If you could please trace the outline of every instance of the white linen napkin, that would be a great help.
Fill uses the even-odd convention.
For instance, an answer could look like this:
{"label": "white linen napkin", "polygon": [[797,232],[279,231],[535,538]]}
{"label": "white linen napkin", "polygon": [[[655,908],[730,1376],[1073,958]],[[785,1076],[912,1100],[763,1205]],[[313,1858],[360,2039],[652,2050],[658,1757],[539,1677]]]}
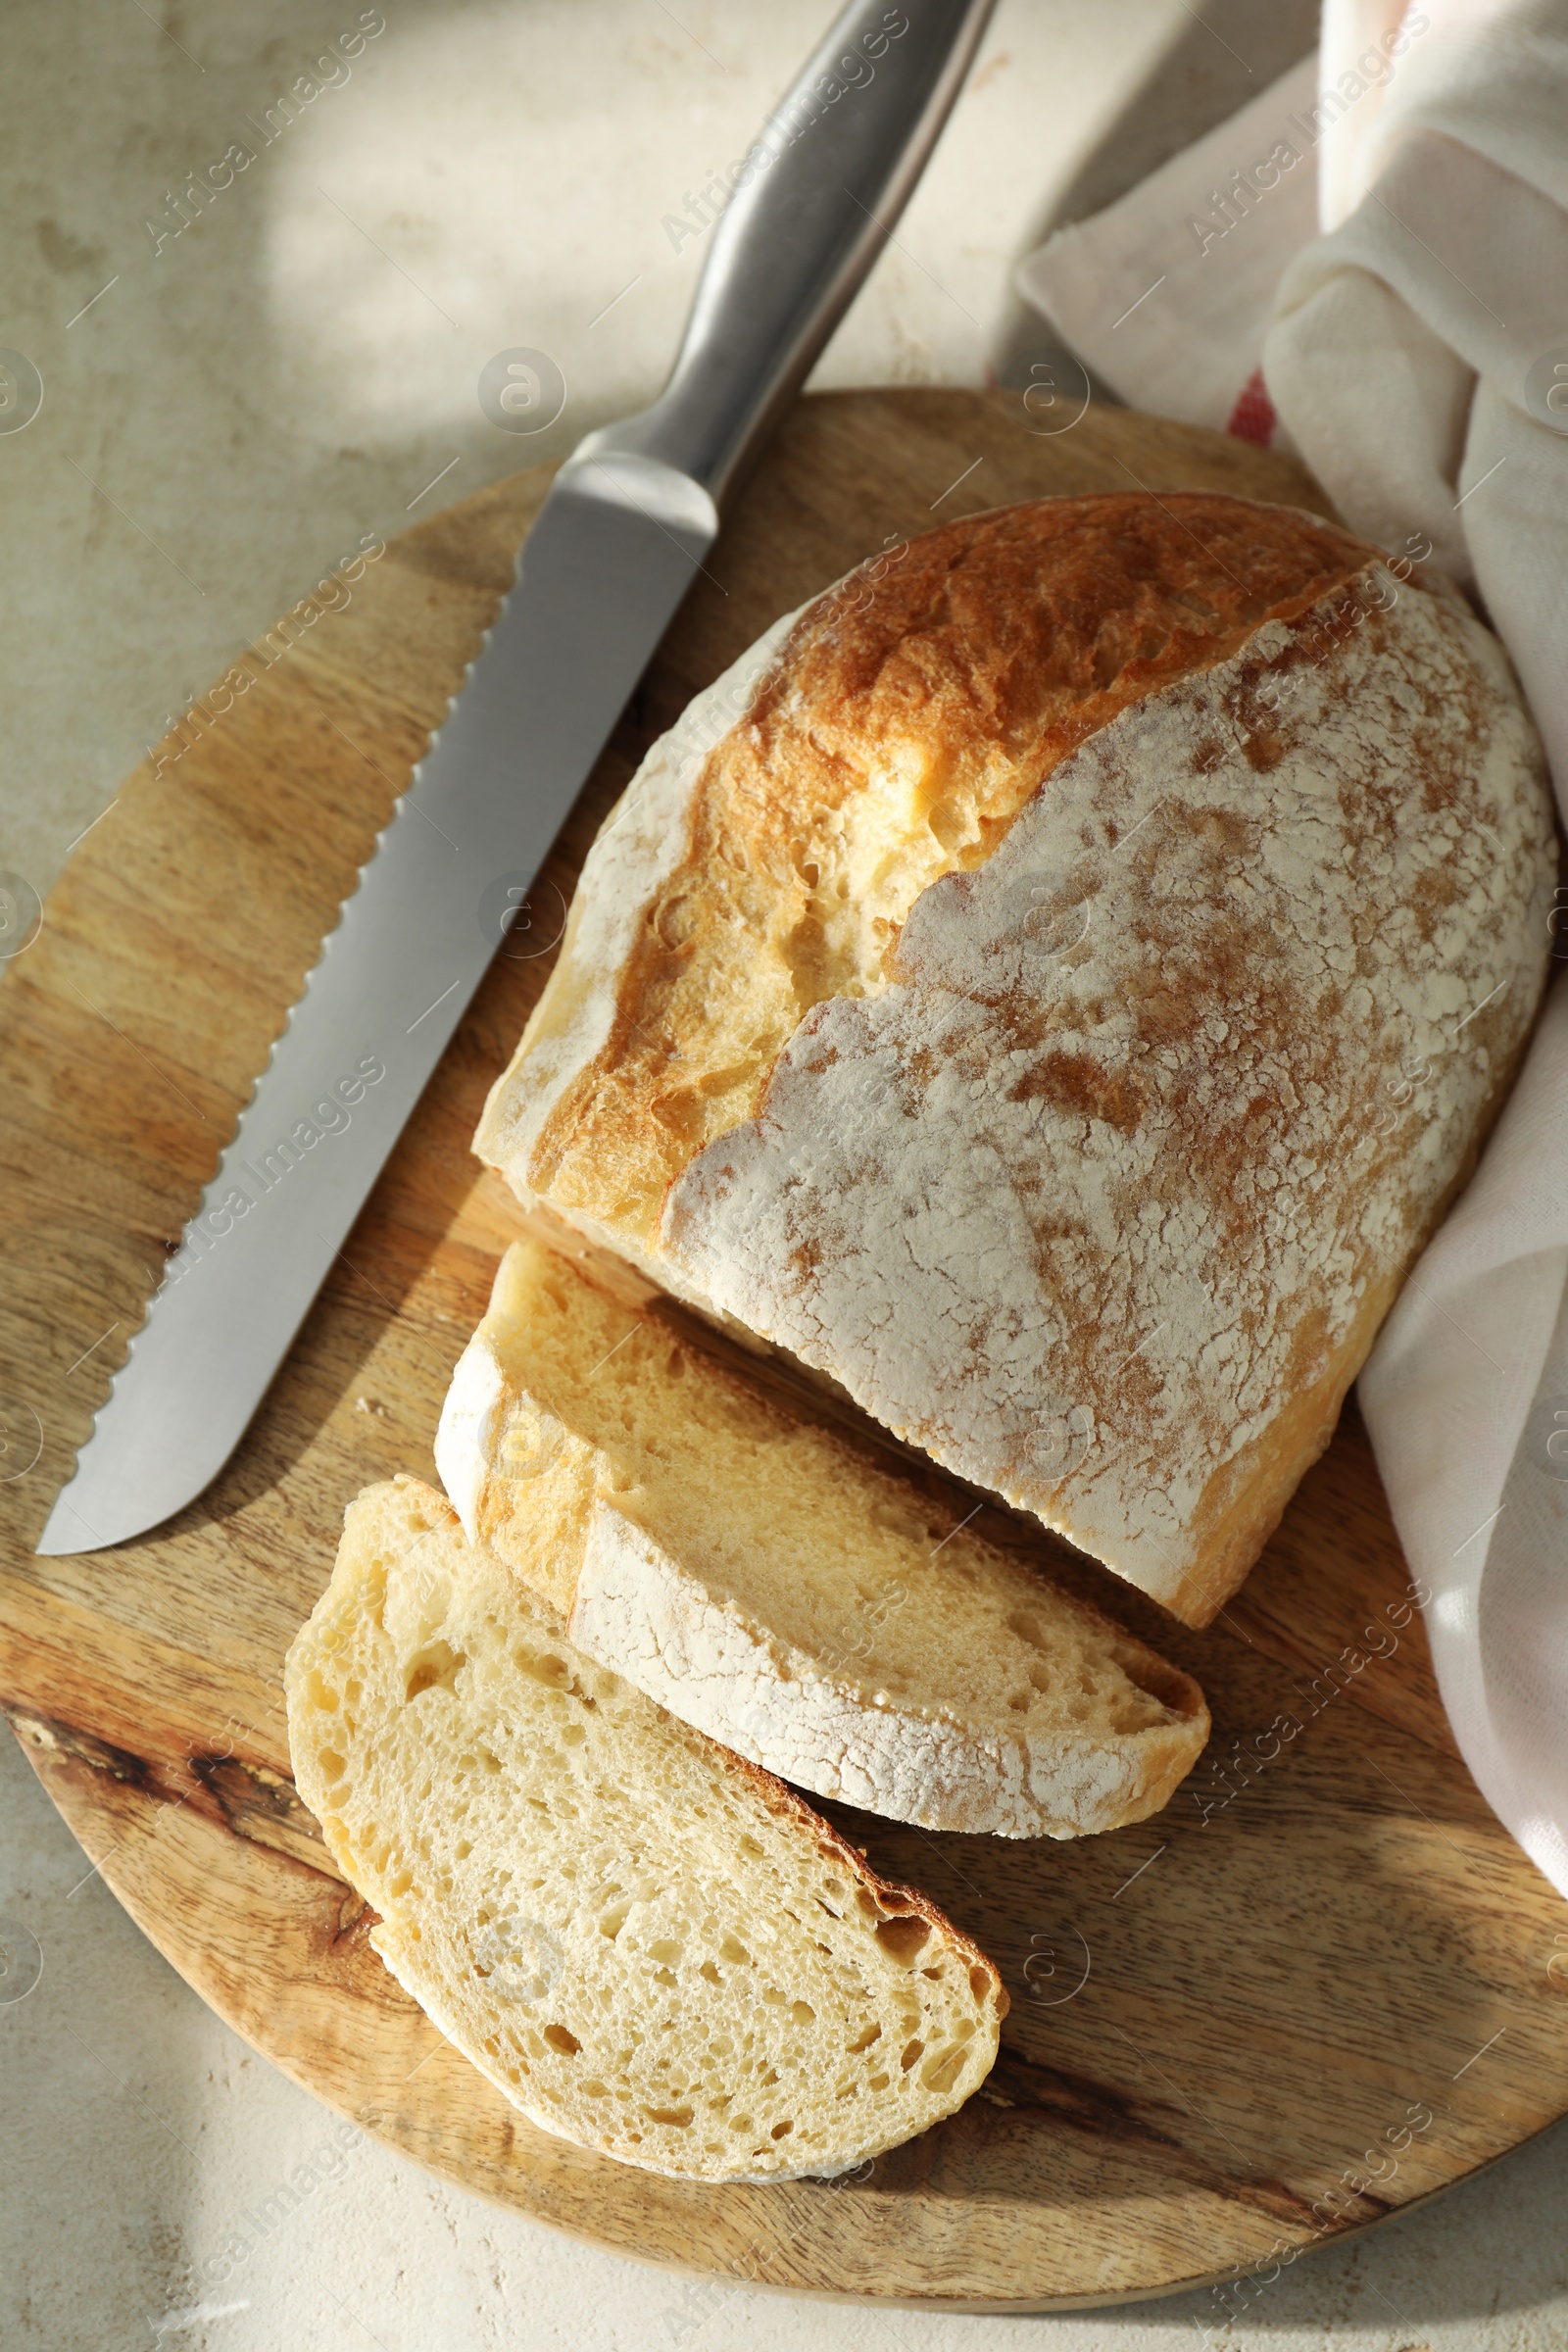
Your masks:
{"label": "white linen napkin", "polygon": [[[1545,742],[1562,808],[1568,792],[1568,0],[1326,0],[1321,52],[1103,214],[1054,238],[1021,267],[1020,288],[1113,389],[1137,406],[1298,449],[1350,526],[1412,562],[1432,561],[1472,590],[1509,649]],[[1555,978],[1521,1078],[1472,1183],[1418,1264],[1362,1373],[1359,1396],[1407,1559],[1431,1597],[1424,1608],[1442,1693],[1461,1750],[1483,1793],[1546,1876],[1568,1891],[1568,978]],[[1550,917],[1554,955],[1568,958],[1568,899]]]}

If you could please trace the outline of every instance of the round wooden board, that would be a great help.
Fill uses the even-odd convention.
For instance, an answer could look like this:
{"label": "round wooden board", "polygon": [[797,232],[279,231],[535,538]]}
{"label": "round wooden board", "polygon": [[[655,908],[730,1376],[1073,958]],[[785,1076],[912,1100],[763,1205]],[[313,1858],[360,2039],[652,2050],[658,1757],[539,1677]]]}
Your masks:
{"label": "round wooden board", "polygon": [[[511,1052],[549,961],[497,959],[236,1458],[203,1499],[154,1537],[100,1554],[38,1560],[30,1549],[146,1299],[335,912],[494,610],[548,477],[542,469],[500,484],[404,534],[355,586],[351,605],[247,656],[248,690],[198,711],[82,841],[0,997],[6,1261],[0,1354],[8,1457],[0,1693],[51,1794],[122,1901],[188,1981],[250,2041],[314,2091],[438,2172],[604,2247],[686,2271],[844,2297],[1013,2310],[1114,2301],[1276,2264],[1425,2197],[1516,2144],[1568,2109],[1568,1990],[1559,1901],[1491,1816],[1453,1751],[1374,1466],[1353,1417],[1308,1480],[1252,1579],[1209,1634],[1198,1637],[1000,1509],[988,1529],[1051,1564],[1200,1676],[1216,1719],[1211,1750],[1161,1818],[1071,1846],[936,1836],[841,1813],[879,1870],[925,1886],[1002,1965],[1013,2001],[993,2082],[956,2118],[845,2184],[707,2188],[624,2169],[534,2132],[434,2031],[368,1950],[365,1907],[337,1878],[291,1785],[278,1680],[285,1648],[327,1579],[345,1501],[397,1469],[434,1477],[429,1446],[450,1367],[479,1313],[517,1208],[466,1150],[485,1090]],[[912,390],[817,396],[800,403],[751,484],[565,828],[546,874],[564,902],[593,830],[652,737],[776,614],[892,540],[962,512],[1063,490],[1203,487],[1322,506],[1290,463],[1232,441],[1120,413],[1092,411],[1069,432],[1041,434],[1015,395]]]}

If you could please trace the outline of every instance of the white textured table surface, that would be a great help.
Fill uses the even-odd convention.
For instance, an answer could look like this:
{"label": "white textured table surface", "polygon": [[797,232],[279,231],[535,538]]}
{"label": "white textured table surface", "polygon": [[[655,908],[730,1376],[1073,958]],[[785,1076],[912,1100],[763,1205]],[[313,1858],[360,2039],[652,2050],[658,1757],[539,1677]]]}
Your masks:
{"label": "white textured table surface", "polygon": [[[570,442],[657,388],[705,250],[694,197],[742,147],[832,11],[805,0],[510,0],[469,6],[304,0],[116,0],[70,10],[10,0],[7,124],[0,172],[7,266],[0,341],[39,370],[44,405],[23,432],[2,430],[0,865],[42,891],[164,721],[352,548]],[[1421,2214],[1298,2265],[1232,2326],[1208,2295],[1099,2315],[1006,2322],[823,2307],[738,2289],[702,2289],[577,2247],[441,2184],[349,2131],[254,2055],[187,1990],[114,1903],[7,1741],[0,1745],[0,1914],[38,1939],[42,1977],[0,1979],[0,2315],[7,2351],[106,2352],[152,2344],[242,2352],[378,2344],[388,2352],[564,2346],[574,2352],[808,2346],[955,2352],[994,2336],[1057,2352],[1122,2352],[1211,2341],[1287,2352],[1352,2343],[1369,2352],[1539,2352],[1568,2345],[1568,2133],[1557,2132]],[[903,226],[818,369],[817,382],[1020,380],[1051,338],[1009,296],[1010,266],[1051,222],[1094,208],[1265,83],[1307,45],[1307,0],[1003,0],[969,88]],[[503,432],[480,412],[476,379],[493,354],[524,345],[552,355],[568,390],[560,420],[535,437]],[[252,157],[177,236],[177,191],[237,147]],[[318,65],[360,26],[364,47]],[[319,94],[279,107],[304,74]]]}

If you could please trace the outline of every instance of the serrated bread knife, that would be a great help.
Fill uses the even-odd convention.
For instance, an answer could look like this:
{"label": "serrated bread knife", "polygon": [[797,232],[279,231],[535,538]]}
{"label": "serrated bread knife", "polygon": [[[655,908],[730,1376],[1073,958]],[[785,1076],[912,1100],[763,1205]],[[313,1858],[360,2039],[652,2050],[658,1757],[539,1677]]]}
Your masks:
{"label": "serrated bread knife", "polygon": [[[862,281],[913,187],[961,85],[994,0],[858,0],[844,11],[755,140],[716,226],[673,374],[651,409],[585,438],[559,473],[524,546],[514,586],[329,937],[53,1510],[38,1548],[48,1555],[96,1549],[141,1535],[195,1498],[220,1470],[243,1434],[501,940],[506,911],[526,890],[714,538],[724,500],[768,436]],[[318,1150],[288,1144],[331,1088],[354,1101],[353,1116]]]}

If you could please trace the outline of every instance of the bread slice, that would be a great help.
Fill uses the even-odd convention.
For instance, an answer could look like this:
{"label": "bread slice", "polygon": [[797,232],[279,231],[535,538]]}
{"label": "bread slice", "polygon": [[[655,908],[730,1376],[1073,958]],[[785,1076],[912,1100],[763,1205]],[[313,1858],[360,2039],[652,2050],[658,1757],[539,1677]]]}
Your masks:
{"label": "bread slice", "polygon": [[1190,1677],[940,1509],[842,1436],[797,1415],[679,1338],[654,1308],[637,1316],[531,1240],[513,1247],[499,1267],[489,1310],[456,1370],[436,1440],[437,1465],[470,1539],[492,1549],[559,1610],[575,1643],[687,1721],[795,1784],[873,1812],[936,1829],[1063,1838],[1114,1828],[1159,1809],[1197,1759],[1209,1730],[1201,1692]]}
{"label": "bread slice", "polygon": [[1008,2001],[996,1967],[923,1894],[880,1879],[843,1838],[778,1781],[727,1752],[573,1649],[549,1604],[466,1541],[445,1497],[410,1478],[369,1488],[350,1506],[332,1579],[286,1660],[287,1720],[297,1784],[346,1877],[382,1917],[370,1939],[390,1971],[470,2061],[542,2129],[650,2170],[690,2178],[764,2181],[843,2172],[957,2109],[991,2069]]}

